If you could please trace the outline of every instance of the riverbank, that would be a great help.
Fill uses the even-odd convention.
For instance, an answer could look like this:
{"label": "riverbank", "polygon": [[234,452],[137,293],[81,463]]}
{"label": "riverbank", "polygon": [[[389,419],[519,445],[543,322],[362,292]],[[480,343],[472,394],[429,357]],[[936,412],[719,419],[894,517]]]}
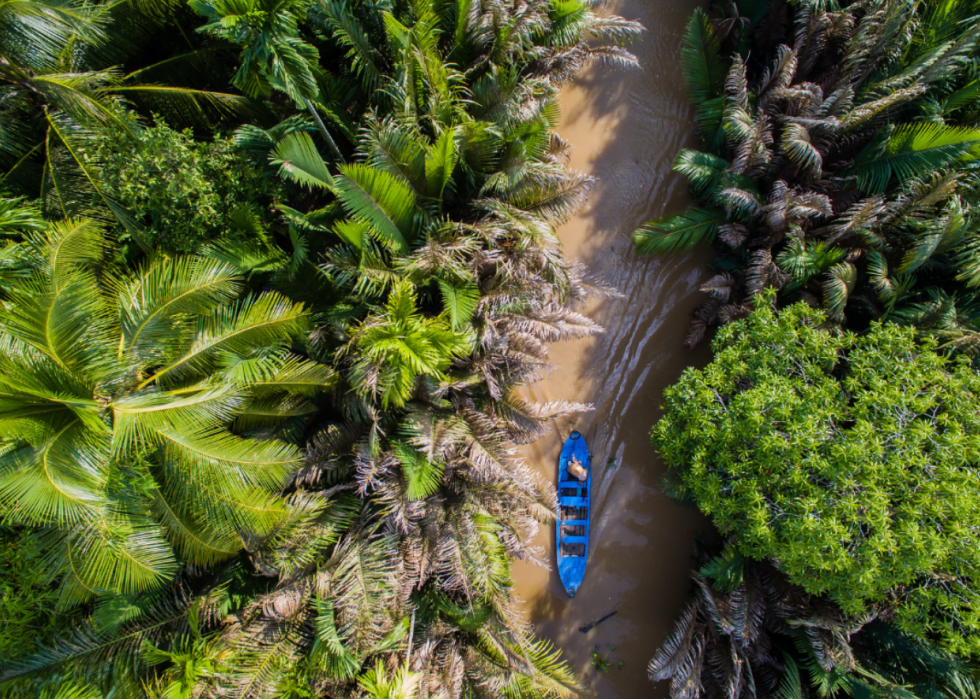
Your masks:
{"label": "riverbank", "polygon": [[[592,67],[562,92],[562,121],[559,133],[574,145],[571,166],[599,178],[585,206],[559,233],[567,255],[623,294],[621,298],[594,300],[584,311],[607,329],[602,336],[553,345],[550,358],[557,369],[527,392],[537,401],[564,399],[594,403],[595,409],[525,448],[523,455],[543,477],[553,482],[561,440],[572,426],[586,434],[593,454],[593,519],[589,568],[577,598],[569,601],[554,572],[521,563],[515,565],[516,590],[539,633],[560,645],[571,665],[586,675],[602,699],[628,699],[666,695],[665,687],[654,688],[646,678],[646,665],[685,603],[688,586],[692,534],[710,532],[710,524],[695,511],[678,506],[659,491],[664,468],[649,443],[649,429],[658,417],[662,391],[689,365],[703,366],[710,358],[706,342],[693,353],[683,346],[691,309],[698,304],[707,251],[659,260],[635,256],[629,236],[639,224],[688,204],[684,179],[670,171],[676,150],[694,143],[694,112],[684,93],[679,57],[683,27],[695,4],[687,0],[658,0],[654,2],[617,2],[609,11],[643,22],[648,32],[632,48],[643,68],[625,71]],[[597,645],[610,662],[609,671],[597,675],[590,658]],[[554,528],[542,530],[537,543],[554,556]],[[585,635],[577,629],[615,609],[619,613]]]}

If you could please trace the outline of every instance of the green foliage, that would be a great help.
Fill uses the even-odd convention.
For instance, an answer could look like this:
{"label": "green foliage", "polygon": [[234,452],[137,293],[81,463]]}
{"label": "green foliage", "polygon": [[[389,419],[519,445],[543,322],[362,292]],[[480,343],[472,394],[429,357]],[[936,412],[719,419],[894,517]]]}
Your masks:
{"label": "green foliage", "polygon": [[64,608],[104,595],[137,593],[166,586],[177,573],[178,560],[205,565],[231,556],[245,546],[245,538],[267,536],[285,509],[276,494],[299,457],[294,447],[278,442],[243,438],[228,430],[239,409],[251,400],[249,385],[263,379],[275,394],[293,390],[275,385],[284,367],[289,342],[304,325],[302,308],[273,293],[241,298],[241,280],[223,263],[201,258],[158,259],[132,274],[117,275],[110,286],[97,277],[107,240],[92,221],[70,220],[31,238],[32,273],[11,286],[0,321],[2,379],[0,383],[0,510],[6,520],[35,530],[41,571],[59,583],[59,607]]}
{"label": "green foliage", "polygon": [[465,356],[472,348],[472,338],[469,334],[453,331],[445,318],[425,318],[417,310],[415,291],[410,283],[402,282],[395,285],[388,299],[384,314],[370,317],[352,332],[357,358],[355,362],[352,380],[357,390],[378,397],[383,406],[402,406],[408,401],[419,377],[428,377],[441,381],[447,380],[445,374],[453,358]]}
{"label": "green foliage", "polygon": [[[554,493],[513,456],[513,443],[533,439],[548,421],[586,408],[566,401],[537,406],[516,395],[547,364],[547,343],[599,330],[571,307],[588,293],[579,271],[565,262],[555,230],[581,203],[592,181],[567,169],[568,147],[552,132],[558,122],[557,88],[590,61],[636,64],[622,46],[641,31],[637,23],[597,14],[592,2],[470,3],[216,2],[72,5],[79,17],[30,40],[0,22],[0,45],[33,62],[0,65],[0,163],[4,185],[41,203],[39,216],[20,200],[2,210],[12,243],[0,256],[0,364],[8,416],[0,450],[0,508],[40,553],[41,568],[75,630],[5,664],[0,682],[29,694],[54,681],[113,696],[310,697],[416,694],[570,697],[581,689],[555,649],[531,635],[511,599],[510,560],[536,558],[532,533],[555,507]],[[236,127],[233,140],[212,135]]]}
{"label": "green foliage", "polygon": [[638,251],[653,254],[687,251],[705,242],[712,242],[717,234],[719,226],[727,220],[723,211],[704,209],[692,209],[681,213],[670,215],[646,224],[633,233],[633,241]]}
{"label": "green foliage", "polygon": [[762,288],[778,288],[783,302],[820,302],[833,322],[860,332],[883,318],[914,326],[938,339],[944,351],[963,353],[980,361],[980,318],[975,290],[978,250],[973,212],[980,203],[976,159],[980,152],[980,112],[972,106],[980,55],[980,8],[974,0],[954,0],[938,4],[880,2],[869,9],[859,3],[776,3],[740,0],[693,12],[685,35],[682,56],[690,99],[695,106],[705,152],[682,149],[673,168],[687,178],[697,205],[683,213],[671,213],[638,229],[632,237],[639,253],[670,254],[711,242],[721,254],[716,267],[728,275],[728,285],[703,289],[712,295],[695,313],[687,343],[697,344],[710,326],[744,317]]}
{"label": "green foliage", "polygon": [[703,138],[709,142],[713,141],[721,128],[722,86],[727,63],[721,53],[721,42],[712,27],[708,17],[702,9],[698,8],[692,14],[685,31],[681,53],[681,61],[684,68],[685,83],[690,101],[698,107],[698,127]]}
{"label": "green foliage", "polygon": [[56,612],[57,590],[50,584],[29,554],[26,540],[21,537],[21,533],[14,528],[0,527],[0,616],[4,621],[4,629],[0,637],[0,658],[11,658],[35,652],[43,641],[63,629],[65,618]]}
{"label": "green foliage", "polygon": [[219,138],[206,142],[195,142],[189,129],[179,133],[158,120],[157,125],[141,130],[133,141],[122,136],[101,141],[95,157],[104,170],[103,181],[108,192],[145,227],[144,236],[153,247],[175,253],[193,253],[207,243],[218,240],[247,242],[266,236],[270,217],[269,210],[278,193],[278,188],[253,167],[248,157],[239,150],[231,138]]}
{"label": "green foliage", "polygon": [[828,333],[820,328],[826,316],[800,303],[775,314],[771,293],[751,316],[725,327],[713,341],[714,361],[703,370],[688,369],[666,393],[665,413],[652,432],[655,445],[699,508],[711,517],[721,531],[733,535],[733,544],[742,555],[776,560],[792,581],[813,594],[829,594],[847,613],[860,614],[871,604],[895,605],[897,621],[910,632],[939,634],[947,648],[976,653],[973,631],[980,625],[980,602],[972,585],[978,569],[977,542],[970,533],[977,527],[975,493],[977,447],[980,442],[980,411],[976,408],[980,377],[969,366],[943,358],[930,343],[916,343],[911,331],[894,325],[876,325],[864,336]]}

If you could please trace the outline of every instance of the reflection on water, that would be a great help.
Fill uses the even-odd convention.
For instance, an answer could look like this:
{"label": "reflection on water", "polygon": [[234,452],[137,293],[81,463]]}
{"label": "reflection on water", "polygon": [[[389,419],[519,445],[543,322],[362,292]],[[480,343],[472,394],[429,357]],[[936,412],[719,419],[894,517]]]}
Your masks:
{"label": "reflection on water", "polygon": [[[687,595],[692,533],[710,533],[710,525],[695,511],[678,506],[659,491],[664,468],[649,443],[649,429],[659,416],[662,392],[689,365],[702,365],[709,359],[706,344],[693,353],[682,346],[691,310],[699,302],[697,288],[706,277],[703,268],[709,251],[659,260],[633,256],[629,234],[645,221],[687,204],[684,179],[671,173],[670,166],[678,147],[693,146],[693,110],[684,96],[679,57],[683,27],[695,4],[690,0],[649,0],[614,3],[610,11],[642,21],[648,31],[634,48],[643,69],[628,71],[593,68],[562,93],[562,136],[573,144],[572,167],[599,177],[586,205],[559,233],[569,257],[580,261],[624,297],[593,302],[585,311],[607,329],[602,336],[553,345],[551,358],[557,369],[526,392],[537,401],[564,399],[595,404],[595,411],[554,429],[553,433],[524,449],[523,456],[553,483],[562,440],[573,427],[586,434],[593,457],[593,505],[590,556],[585,580],[574,600],[568,599],[555,573],[524,563],[514,564],[516,591],[537,631],[560,646],[571,663],[588,678],[602,699],[666,696],[666,686],[653,687],[646,678],[646,665],[683,607]],[[612,668],[598,677],[589,657],[597,644],[608,657]],[[554,558],[554,527],[543,527],[538,542]],[[619,613],[584,635],[577,629],[615,609]]]}

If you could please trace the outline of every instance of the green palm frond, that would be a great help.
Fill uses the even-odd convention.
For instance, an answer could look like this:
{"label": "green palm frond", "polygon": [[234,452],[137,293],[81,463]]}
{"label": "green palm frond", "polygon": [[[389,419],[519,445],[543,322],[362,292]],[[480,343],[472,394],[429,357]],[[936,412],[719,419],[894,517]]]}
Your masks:
{"label": "green palm frond", "polygon": [[159,490],[154,492],[151,512],[159,522],[166,536],[182,559],[201,565],[211,565],[236,555],[242,548],[241,536],[231,527],[223,527],[196,514],[176,497],[168,497]]}
{"label": "green palm frond", "polygon": [[405,493],[407,498],[411,500],[422,500],[434,494],[442,484],[443,475],[445,464],[438,460],[432,460],[425,455],[407,445],[396,443],[393,448],[401,465],[401,469],[405,482]]}
{"label": "green palm frond", "polygon": [[382,64],[383,58],[356,15],[348,5],[334,0],[328,0],[320,5],[324,22],[328,25],[335,40],[347,49],[347,57],[351,62],[354,72],[360,80],[365,91],[369,92],[380,89],[383,82]]}
{"label": "green palm frond", "polygon": [[334,179],[322,158],[317,151],[312,139],[306,132],[297,131],[287,135],[275,145],[270,156],[270,163],[278,168],[281,176],[303,186],[337,192]]}
{"label": "green palm frond", "polygon": [[682,174],[687,177],[695,195],[699,197],[707,197],[722,183],[726,186],[733,184],[727,174],[728,161],[712,154],[688,149],[681,149],[675,158],[673,165],[673,170]]}
{"label": "green palm frond", "polygon": [[178,568],[173,551],[158,524],[150,516],[145,502],[135,498],[130,502],[124,502],[125,509],[110,508],[72,529],[44,529],[36,537],[40,553],[39,559],[51,578],[60,578],[58,607],[67,608],[105,594],[132,594],[160,588],[172,579]]}
{"label": "green palm frond", "polygon": [[[85,431],[80,421],[68,414],[58,420],[57,411],[49,407],[43,413],[49,422],[65,424],[44,439],[35,439],[36,445],[9,445],[0,459],[0,502],[13,519],[26,524],[51,524],[72,525],[92,516],[98,516],[107,501],[103,491],[107,474],[106,449],[87,443]],[[17,420],[25,420],[24,411],[30,413],[32,408],[26,406]],[[36,413],[44,408],[37,406],[32,409]]]}
{"label": "green palm frond", "polygon": [[142,690],[138,675],[145,666],[143,651],[147,642],[159,647],[167,647],[169,638],[177,638],[190,630],[189,617],[196,612],[202,620],[213,618],[215,601],[204,596],[195,598],[184,589],[179,588],[163,597],[151,595],[137,596],[131,604],[136,615],[119,628],[107,628],[89,620],[36,654],[8,664],[0,676],[2,680],[41,677],[49,673],[71,674],[76,682],[82,681],[119,690]]}
{"label": "green palm frond", "polygon": [[425,171],[428,196],[441,201],[445,190],[450,181],[459,158],[454,130],[445,130],[426,151],[425,164]]}
{"label": "green palm frond", "polygon": [[449,314],[454,330],[458,330],[469,324],[476,309],[479,299],[479,291],[475,285],[452,285],[439,279],[439,286],[442,296],[444,305]]}
{"label": "green palm frond", "polygon": [[176,321],[206,313],[215,305],[231,301],[238,297],[241,290],[241,281],[232,266],[222,261],[203,258],[192,257],[172,259],[164,258],[154,260],[123,286],[120,295],[120,321],[126,350],[147,353],[152,356],[173,342]]}
{"label": "green palm frond", "polygon": [[131,136],[134,136],[134,125],[130,117],[116,104],[106,98],[104,92],[120,79],[117,74],[108,72],[87,72],[83,73],[50,73],[35,77],[32,82],[36,90],[43,95],[52,110],[56,109],[68,115],[74,122],[82,124],[94,124],[119,130]]}
{"label": "green palm frond", "polygon": [[43,231],[47,225],[38,209],[23,198],[1,198],[0,203],[0,235],[11,236],[23,235],[30,232]]}
{"label": "green palm frond", "polygon": [[948,242],[959,238],[965,231],[965,222],[961,215],[950,212],[943,216],[939,216],[931,220],[927,225],[918,227],[915,231],[915,239],[905,252],[897,271],[902,274],[915,272],[925,264],[940,250],[944,247],[948,247]]}
{"label": "green palm frond", "polygon": [[864,189],[871,192],[882,192],[893,179],[903,182],[960,162],[974,159],[980,151],[980,129],[927,123],[903,125],[890,132],[881,132],[854,160],[853,171]]}
{"label": "green palm frond", "polygon": [[235,411],[242,403],[241,392],[226,384],[212,387],[200,386],[195,390],[184,389],[173,392],[151,389],[130,394],[119,398],[112,403],[114,450],[120,454],[132,453],[144,444],[158,444],[171,425],[192,426],[194,431],[216,427],[231,420]]}
{"label": "green palm frond", "polygon": [[209,127],[230,117],[250,117],[261,113],[260,107],[253,101],[237,94],[190,88],[167,84],[141,84],[124,84],[105,89],[107,93],[124,99],[144,114],[162,114],[173,126],[196,127]]}
{"label": "green palm frond", "polygon": [[295,304],[276,292],[267,292],[220,308],[199,320],[189,346],[140,383],[139,389],[159,381],[173,382],[207,374],[220,354],[227,353],[245,356],[257,345],[266,347],[285,346],[290,338],[306,325],[308,314],[301,304]]}
{"label": "green palm frond", "polygon": [[356,389],[365,395],[378,396],[384,406],[392,405],[401,406],[408,400],[418,377],[426,376],[441,380],[454,357],[462,357],[472,349],[472,336],[468,333],[453,331],[444,317],[426,318],[419,312],[414,288],[407,282],[400,282],[394,285],[383,314],[368,317],[354,332],[353,342],[360,354],[355,364],[352,379]]}
{"label": "green palm frond", "polygon": [[414,239],[416,211],[416,195],[410,187],[387,171],[379,170],[363,164],[350,164],[341,167],[341,174],[335,180],[338,196],[348,213],[369,223],[378,241],[400,254],[408,251],[408,240]]}
{"label": "green palm frond", "polygon": [[697,106],[699,131],[708,144],[713,142],[721,128],[724,78],[727,71],[724,59],[721,55],[720,42],[713,32],[707,15],[699,8],[693,12],[685,30],[681,52],[681,62],[684,69],[685,83],[690,101]]}
{"label": "green palm frond", "polygon": [[70,3],[43,1],[25,2],[8,1],[0,5],[0,22],[3,28],[3,33],[0,39],[0,52],[14,65],[26,66],[35,71],[50,69],[57,65],[66,47],[78,36],[94,42],[102,36],[98,23],[93,16],[90,9],[79,3]]}
{"label": "green palm frond", "polygon": [[851,292],[854,288],[857,281],[857,268],[849,262],[841,262],[830,268],[823,286],[824,305],[828,312],[829,317],[838,320],[842,320],[844,316],[844,308]]}
{"label": "green palm frond", "polygon": [[329,391],[336,387],[338,380],[337,372],[331,366],[303,359],[292,355],[269,375],[248,382],[248,386],[255,396],[263,396],[282,392],[292,395],[312,397]]}
{"label": "green palm frond", "polygon": [[975,105],[980,96],[980,78],[967,84],[946,98],[943,104],[943,111],[944,115],[952,113],[965,107]]}
{"label": "green palm frond", "polygon": [[718,232],[719,226],[727,222],[727,216],[724,211],[695,208],[678,214],[670,215],[646,224],[634,232],[632,238],[639,252],[658,255],[691,250],[697,245],[713,242]]}
{"label": "green palm frond", "polygon": [[780,268],[793,275],[792,289],[805,285],[810,278],[825,271],[845,256],[846,252],[842,249],[831,246],[822,241],[811,242],[793,238],[776,256],[776,261]]}
{"label": "green palm frond", "polygon": [[106,362],[111,360],[112,342],[108,316],[109,308],[91,273],[76,271],[65,279],[55,279],[37,274],[19,284],[10,293],[10,305],[5,316],[0,322],[0,332],[31,348],[45,357],[60,368],[91,380],[100,379]]}
{"label": "green palm frond", "polygon": [[45,235],[30,237],[31,245],[45,260],[54,286],[59,287],[70,281],[70,273],[80,268],[91,268],[101,261],[104,253],[105,243],[102,227],[96,222],[90,219],[68,219],[48,225]]}

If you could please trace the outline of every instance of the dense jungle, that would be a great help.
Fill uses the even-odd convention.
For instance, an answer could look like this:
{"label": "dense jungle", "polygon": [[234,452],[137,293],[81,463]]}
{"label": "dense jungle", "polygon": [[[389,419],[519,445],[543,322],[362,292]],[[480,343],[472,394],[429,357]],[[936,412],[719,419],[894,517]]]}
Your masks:
{"label": "dense jungle", "polygon": [[[575,0],[0,0],[0,690],[3,696],[63,699],[580,697],[972,699],[980,695],[980,5],[976,0],[730,0],[703,7],[630,6]],[[544,589],[554,580],[557,442],[573,427],[590,428],[598,494],[585,596],[559,603]],[[616,148],[597,134],[619,122],[649,126],[669,111],[672,137]],[[573,92],[604,85],[587,128],[574,128]],[[617,568],[674,626],[667,634],[617,583]],[[569,639],[580,617],[630,649]],[[641,519],[645,507],[671,518],[672,559],[657,548],[659,520]],[[627,86],[636,81],[679,85],[676,104]],[[683,321],[668,335],[640,314],[650,305]],[[612,557],[626,512],[640,544]],[[641,157],[672,160],[676,175],[643,175]],[[606,179],[643,204],[617,213]],[[658,31],[658,13],[682,12],[677,32]],[[690,196],[665,196],[651,180],[688,186]],[[650,61],[645,41],[663,47],[671,62]],[[610,387],[627,384],[631,399],[611,398]],[[658,377],[656,356],[677,358]],[[642,684],[602,680],[622,672]]]}

